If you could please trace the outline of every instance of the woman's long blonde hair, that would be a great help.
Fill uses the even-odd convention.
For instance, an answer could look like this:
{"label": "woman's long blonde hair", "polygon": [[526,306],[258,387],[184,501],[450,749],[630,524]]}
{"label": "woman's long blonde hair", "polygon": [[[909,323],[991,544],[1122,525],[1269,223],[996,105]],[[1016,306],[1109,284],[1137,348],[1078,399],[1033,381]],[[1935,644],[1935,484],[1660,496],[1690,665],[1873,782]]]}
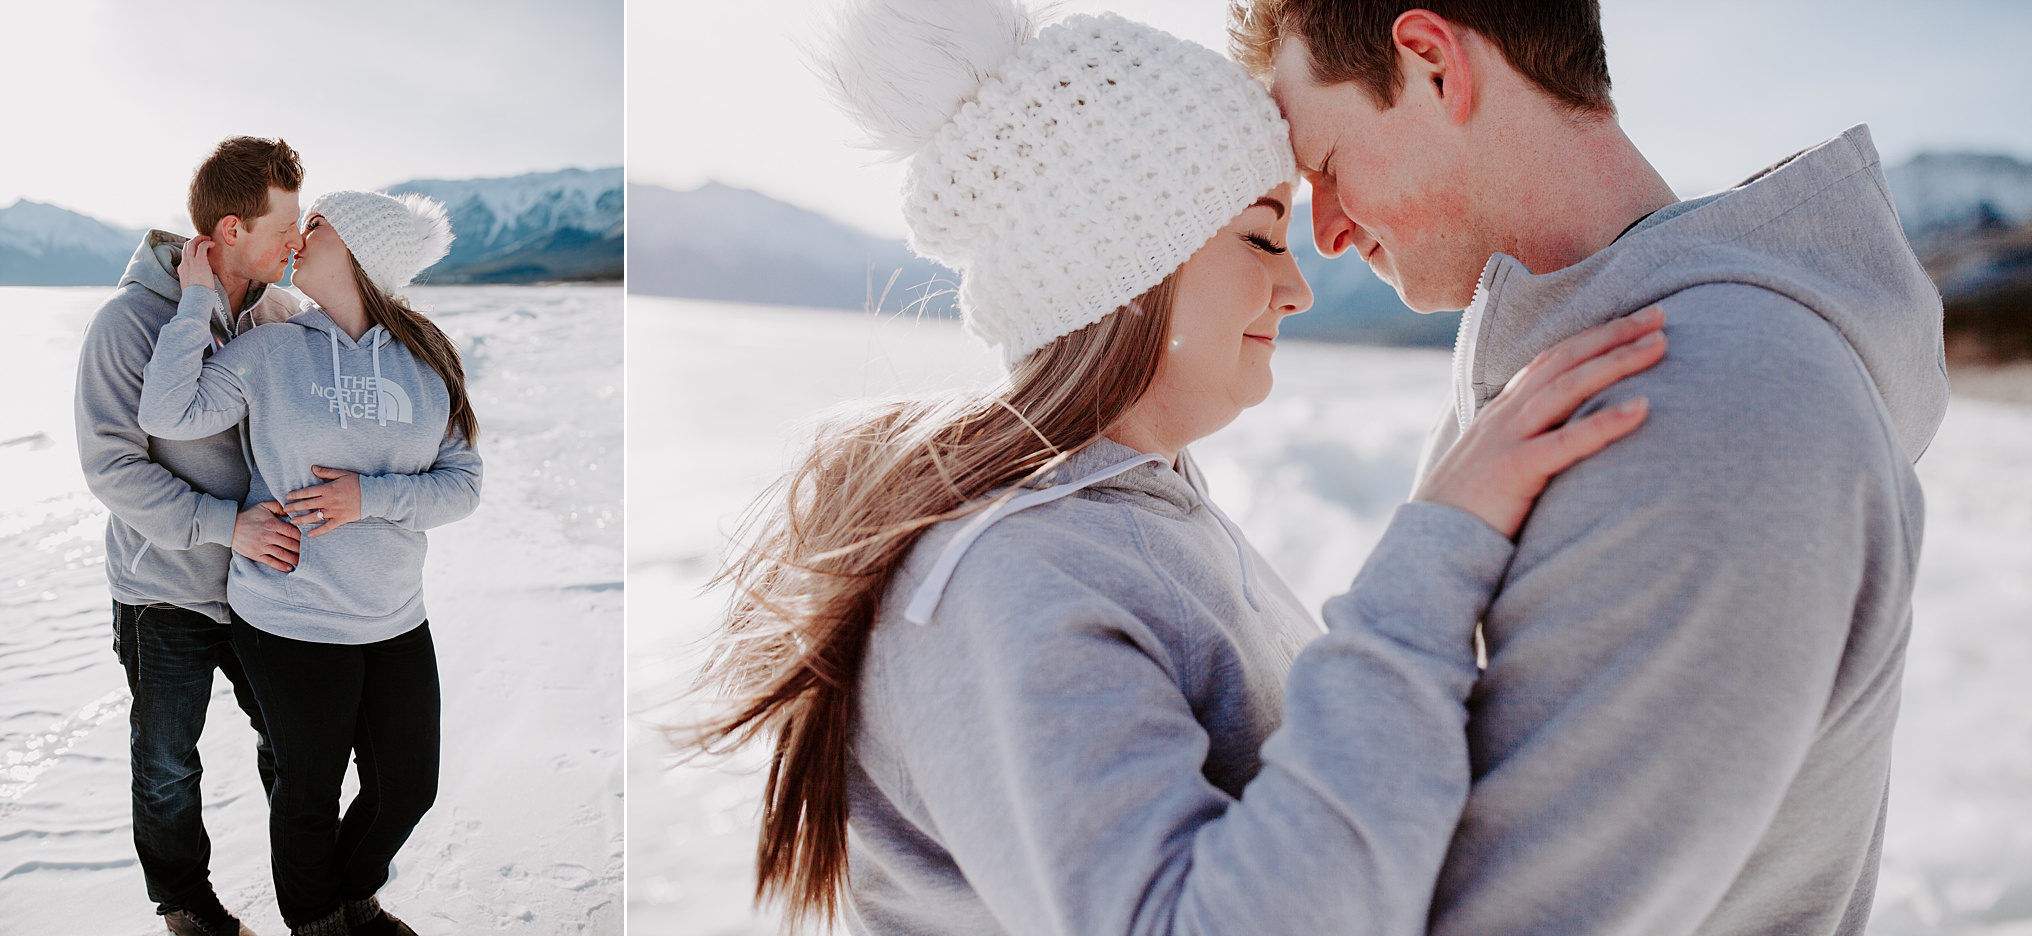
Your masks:
{"label": "woman's long blonde hair", "polygon": [[1169,338],[1175,275],[1095,324],[1062,337],[1017,364],[1005,385],[991,390],[880,404],[822,427],[799,464],[754,502],[741,527],[740,544],[711,583],[731,587],[731,601],[694,691],[714,692],[726,707],[702,724],[673,732],[680,745],[696,753],[725,751],[767,737],[774,742],[762,811],[755,899],[784,901],[786,929],[836,918],[847,868],[847,778],[863,657],[885,588],[925,529],[983,507],[989,494],[1034,480],[1109,430],[1151,386]]}
{"label": "woman's long blonde hair", "polygon": [[468,445],[477,448],[477,419],[467,395],[462,362],[455,345],[440,328],[401,299],[380,290],[349,250],[355,284],[370,325],[379,325],[435,371],[446,385],[450,400],[450,408],[446,431],[448,436],[455,430],[462,433]]}

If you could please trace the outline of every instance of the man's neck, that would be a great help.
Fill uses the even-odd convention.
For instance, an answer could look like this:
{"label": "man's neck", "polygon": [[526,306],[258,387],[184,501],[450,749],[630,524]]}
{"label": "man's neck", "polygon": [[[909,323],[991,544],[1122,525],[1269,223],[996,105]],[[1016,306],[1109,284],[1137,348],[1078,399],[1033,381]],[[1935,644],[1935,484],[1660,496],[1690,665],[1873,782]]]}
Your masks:
{"label": "man's neck", "polygon": [[221,271],[216,271],[215,274],[223,291],[223,295],[229,317],[237,314],[244,304],[246,297],[252,286],[252,279],[240,277]]}
{"label": "man's neck", "polygon": [[1608,246],[1638,220],[1679,200],[1666,182],[1629,140],[1614,121],[1604,121],[1575,128],[1570,123],[1555,137],[1510,149],[1505,155],[1503,175],[1508,189],[1496,203],[1502,206],[1494,228],[1509,235],[1498,237],[1498,249],[1516,258],[1534,273],[1543,274],[1577,264]]}

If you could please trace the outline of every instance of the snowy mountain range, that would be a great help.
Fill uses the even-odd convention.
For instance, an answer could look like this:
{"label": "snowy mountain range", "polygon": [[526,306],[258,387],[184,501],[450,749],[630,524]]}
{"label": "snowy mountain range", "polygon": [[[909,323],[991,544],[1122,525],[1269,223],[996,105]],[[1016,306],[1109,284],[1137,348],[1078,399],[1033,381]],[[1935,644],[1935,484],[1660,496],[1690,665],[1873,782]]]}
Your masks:
{"label": "snowy mountain range", "polygon": [[711,182],[683,193],[657,186],[629,183],[629,291],[640,294],[861,310],[875,308],[891,313],[910,305],[912,314],[952,315],[955,277],[949,270],[913,256],[902,243],[868,234],[818,214],[750,191]]}
{"label": "snowy mountain range", "polygon": [[[911,255],[901,241],[883,239],[758,193],[713,183],[682,192],[633,183],[628,186],[631,224],[629,291],[644,294],[853,309],[867,308],[894,270],[909,299],[926,291],[919,284],[932,283],[930,311],[950,315],[952,285],[957,276]],[[2032,335],[2032,165],[1999,155],[1926,153],[1887,171],[1902,225],[1948,302],[1950,332],[1971,315],[1999,315],[2026,322],[2022,330]],[[1377,344],[1447,346],[1454,340],[1459,313],[1417,315],[1363,264],[1325,261],[1311,246],[1309,204],[1296,207],[1291,226],[1296,256],[1316,295],[1313,310],[1287,321],[1283,331],[1292,337]],[[881,308],[892,311],[905,304],[893,293]]]}
{"label": "snowy mountain range", "polygon": [[[628,290],[639,294],[860,310],[873,308],[889,286],[881,311],[952,316],[955,273],[912,255],[902,241],[881,238],[759,193],[712,182],[683,192],[632,182],[628,187],[631,231]],[[1313,312],[1287,321],[1284,332],[1295,337],[1380,344],[1449,345],[1457,329],[1458,313],[1418,316],[1404,307],[1390,287],[1374,277],[1363,264],[1330,264],[1314,252],[1308,244],[1298,250],[1299,262],[1319,298]],[[1308,207],[1301,205],[1294,216],[1293,231],[1309,231]]]}
{"label": "snowy mountain range", "polygon": [[624,266],[625,211],[622,169],[617,167],[594,170],[573,169],[503,178],[467,180],[416,180],[389,187],[389,193],[419,192],[444,202],[452,215],[455,240],[447,257],[425,273],[425,281],[432,283],[505,283],[622,278]]}
{"label": "snowy mountain range", "polygon": [[22,199],[0,210],[0,285],[39,286],[110,285],[116,282],[127,260],[140,241],[143,231],[116,227],[99,220],[52,205]]}
{"label": "snowy mountain range", "polygon": [[[620,279],[623,270],[625,218],[622,170],[617,167],[595,170],[572,169],[504,178],[464,180],[414,180],[386,188],[390,193],[419,192],[446,202],[456,238],[450,254],[423,274],[423,283],[518,283],[565,280]],[[67,209],[24,199],[0,210],[0,286],[110,286],[118,280],[144,231],[122,228]]]}

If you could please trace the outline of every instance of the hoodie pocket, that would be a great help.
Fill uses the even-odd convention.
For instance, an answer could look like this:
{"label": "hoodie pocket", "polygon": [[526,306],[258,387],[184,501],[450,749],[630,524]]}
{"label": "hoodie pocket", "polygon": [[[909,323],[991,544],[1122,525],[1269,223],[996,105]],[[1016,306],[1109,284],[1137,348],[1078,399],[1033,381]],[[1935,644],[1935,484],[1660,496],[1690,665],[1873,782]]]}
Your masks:
{"label": "hoodie pocket", "polygon": [[340,527],[327,534],[303,540],[304,547],[297,569],[286,576],[288,603],[301,608],[364,618],[384,618],[402,609],[420,593],[427,544],[423,533],[404,529],[380,518],[366,518]]}

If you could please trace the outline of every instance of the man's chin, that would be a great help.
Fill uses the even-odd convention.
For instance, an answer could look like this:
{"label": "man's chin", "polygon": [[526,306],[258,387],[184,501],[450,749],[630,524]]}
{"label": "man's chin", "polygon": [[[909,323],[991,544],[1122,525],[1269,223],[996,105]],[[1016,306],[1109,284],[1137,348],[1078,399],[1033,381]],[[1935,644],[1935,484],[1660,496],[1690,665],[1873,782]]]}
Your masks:
{"label": "man's chin", "polygon": [[1420,288],[1408,289],[1401,283],[1391,282],[1402,303],[1413,311],[1421,315],[1445,312],[1455,312],[1463,310],[1472,302],[1473,293],[1472,286],[1464,297],[1455,290]]}

